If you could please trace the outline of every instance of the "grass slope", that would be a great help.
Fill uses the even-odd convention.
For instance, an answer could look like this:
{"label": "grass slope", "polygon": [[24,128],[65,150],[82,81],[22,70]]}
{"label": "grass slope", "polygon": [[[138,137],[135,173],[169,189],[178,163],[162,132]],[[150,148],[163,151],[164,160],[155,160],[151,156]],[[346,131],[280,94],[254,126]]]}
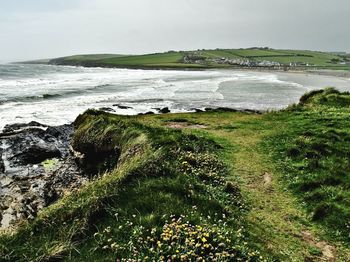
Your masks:
{"label": "grass slope", "polygon": [[[114,55],[96,55],[74,56],[60,58],[51,60],[50,63],[54,64],[69,65],[97,66],[114,67],[139,68],[212,68],[231,67],[228,65],[218,64],[208,60],[223,57],[231,59],[247,59],[257,61],[265,61],[278,62],[287,65],[291,63],[297,63],[300,68],[338,69],[349,69],[350,65],[343,65],[339,63],[342,61],[347,62],[349,58],[330,53],[323,52],[300,50],[281,50],[269,49],[253,48],[251,49],[221,49],[209,50],[187,51],[178,51],[180,52],[170,51],[165,53],[161,53],[141,55],[130,55],[126,56]],[[196,53],[207,59],[208,62],[201,64],[183,62],[183,57],[188,54]],[[309,64],[308,68],[305,64]]]}
{"label": "grass slope", "polygon": [[0,236],[0,256],[2,261],[42,261],[53,260],[78,261],[115,261],[119,259],[130,259],[134,261],[199,261],[287,261],[349,261],[349,177],[350,95],[329,89],[305,94],[300,103],[282,111],[263,114],[252,114],[216,111],[203,113],[124,117],[90,110],[75,121],[77,129],[73,142],[74,148],[86,154],[88,164],[84,166],[101,174],[80,190],[69,194],[55,204],[46,209],[32,222],[23,224],[16,234]]}
{"label": "grass slope", "polygon": [[196,68],[200,68],[204,66],[193,64],[185,64],[181,62],[183,54],[179,52],[169,52],[170,53],[140,55],[118,56],[103,57],[95,59],[96,56],[99,57],[98,55],[90,57],[89,55],[85,57],[79,56],[77,60],[75,56],[54,59],[50,61],[51,64],[66,65],[96,66],[103,67],[110,67],[133,68]]}
{"label": "grass slope", "polygon": [[350,96],[347,92],[342,94],[331,88],[324,91],[315,91],[305,95],[301,99],[301,105],[293,107],[283,113],[286,120],[286,128],[277,135],[267,140],[266,149],[274,149],[270,151],[283,172],[288,185],[303,201],[313,220],[325,226],[330,237],[349,242],[350,238],[349,230],[350,224],[350,136]]}
{"label": "grass slope", "polygon": [[[236,257],[246,261],[258,261],[261,255],[247,239],[243,217],[246,209],[236,184],[227,180],[228,168],[218,157],[220,146],[211,140],[173,130],[145,125],[134,117],[125,117],[109,115],[101,112],[90,111],[77,119],[75,123],[77,129],[73,142],[74,148],[85,154],[89,163],[93,161],[97,171],[104,174],[80,190],[67,196],[41,213],[33,222],[22,226],[15,235],[4,235],[0,237],[0,256],[2,261],[40,261],[63,259],[71,261],[113,261],[117,259],[137,261],[156,261],[181,260],[207,260],[215,257],[222,262]],[[99,158],[107,153],[109,158]]]}

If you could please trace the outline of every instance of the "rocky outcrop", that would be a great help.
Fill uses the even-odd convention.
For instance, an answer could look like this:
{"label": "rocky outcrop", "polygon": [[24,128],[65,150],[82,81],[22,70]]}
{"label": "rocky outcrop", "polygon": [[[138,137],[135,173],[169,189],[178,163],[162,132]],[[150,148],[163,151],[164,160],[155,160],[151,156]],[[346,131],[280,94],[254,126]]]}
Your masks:
{"label": "rocky outcrop", "polygon": [[0,146],[0,174],[5,172],[5,169],[4,162],[1,156],[2,156],[3,150]]}
{"label": "rocky outcrop", "polygon": [[10,167],[14,166],[32,164],[37,164],[47,159],[54,158],[65,158],[69,153],[68,149],[69,137],[73,131],[73,127],[69,125],[65,125],[58,127],[46,127],[42,125],[41,127],[33,126],[32,127],[30,122],[28,125],[18,124],[9,126],[5,126],[4,131],[0,136],[1,142],[7,146],[5,151]]}
{"label": "rocky outcrop", "polygon": [[15,124],[7,125],[3,128],[2,135],[4,135],[15,132],[22,131],[25,129],[37,127],[46,128],[49,126],[36,122],[37,121],[32,121],[28,123],[17,123]]}
{"label": "rocky outcrop", "polygon": [[115,104],[112,106],[118,107],[120,109],[132,109],[132,107],[119,104]]}
{"label": "rocky outcrop", "polygon": [[105,112],[114,112],[116,111],[112,108],[108,107],[102,107],[98,109]]}
{"label": "rocky outcrop", "polygon": [[166,114],[171,112],[169,108],[170,107],[166,107],[162,108],[151,108],[157,110],[158,113],[162,114]]}
{"label": "rocky outcrop", "polygon": [[204,108],[205,112],[238,112],[252,114],[262,114],[262,111],[250,109],[239,109],[224,107],[218,107],[214,108]]}
{"label": "rocky outcrop", "polygon": [[56,158],[60,158],[61,154],[57,147],[54,145],[48,145],[44,143],[39,143],[37,144],[33,144],[26,148],[19,154],[14,156],[14,158],[18,158],[16,160],[24,164],[37,164],[42,162],[47,159]]}
{"label": "rocky outcrop", "polygon": [[171,112],[168,107],[165,107],[159,110],[159,112],[163,114],[170,113]]}
{"label": "rocky outcrop", "polygon": [[65,192],[73,190],[79,187],[87,181],[80,168],[76,163],[76,159],[71,153],[69,149],[70,138],[73,132],[73,127],[69,125],[50,127],[36,122],[32,122],[28,124],[17,124],[5,126],[4,132],[0,134],[0,228],[6,228],[10,227],[17,222],[23,219],[32,219],[44,207],[49,205],[64,195]]}

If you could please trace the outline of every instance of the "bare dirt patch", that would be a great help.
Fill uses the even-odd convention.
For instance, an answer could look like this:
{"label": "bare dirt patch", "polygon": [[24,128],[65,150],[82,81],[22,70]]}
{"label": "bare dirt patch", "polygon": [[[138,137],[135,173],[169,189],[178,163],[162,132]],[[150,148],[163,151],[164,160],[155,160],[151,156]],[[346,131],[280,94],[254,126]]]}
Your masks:
{"label": "bare dirt patch", "polygon": [[267,186],[271,185],[272,179],[271,174],[267,172],[265,172],[263,176],[264,184],[266,186]]}
{"label": "bare dirt patch", "polygon": [[335,247],[328,244],[327,242],[323,241],[319,241],[316,239],[315,238],[312,233],[307,231],[303,231],[302,233],[301,231],[301,237],[304,241],[321,250],[322,254],[319,261],[333,262],[337,261],[336,253],[336,249]]}
{"label": "bare dirt patch", "polygon": [[166,124],[167,127],[177,129],[185,129],[183,128],[192,129],[206,129],[207,127],[206,125],[196,124],[192,124],[185,122],[170,122]]}

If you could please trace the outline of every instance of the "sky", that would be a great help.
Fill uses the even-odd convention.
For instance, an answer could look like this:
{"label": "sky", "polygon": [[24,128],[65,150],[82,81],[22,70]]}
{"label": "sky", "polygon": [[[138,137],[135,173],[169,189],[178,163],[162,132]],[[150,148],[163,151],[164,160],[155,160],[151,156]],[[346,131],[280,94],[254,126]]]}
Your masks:
{"label": "sky", "polygon": [[10,61],[57,57],[76,54],[103,53],[130,54],[151,53],[172,50],[192,50],[206,48],[243,48],[257,46],[266,46],[274,48],[303,49],[326,51],[343,51],[350,52],[349,0],[334,0],[330,1],[318,0],[0,0],[0,61]]}

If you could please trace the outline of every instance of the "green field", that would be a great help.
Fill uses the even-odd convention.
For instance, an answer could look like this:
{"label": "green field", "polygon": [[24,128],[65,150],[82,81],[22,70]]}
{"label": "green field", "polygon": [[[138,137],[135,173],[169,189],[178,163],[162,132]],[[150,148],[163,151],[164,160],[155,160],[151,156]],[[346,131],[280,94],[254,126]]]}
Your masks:
{"label": "green field", "polygon": [[65,60],[78,61],[95,61],[105,59],[112,59],[118,57],[122,57],[125,55],[109,54],[87,54],[85,55],[77,55],[66,57],[65,56]]}
{"label": "green field", "polygon": [[44,210],[31,222],[24,222],[15,233],[0,235],[0,261],[119,261],[205,261],[350,261],[350,239],[349,231],[350,221],[350,154],[350,94],[327,89],[323,91],[314,91],[302,97],[299,104],[280,111],[261,114],[237,112],[217,111],[198,113],[133,116],[118,116],[98,111],[90,110],[77,118],[72,146],[90,159],[109,152],[109,156],[95,163],[97,172],[96,177],[78,191],[74,191]]}
{"label": "green field", "polygon": [[[257,62],[262,61],[278,62],[283,66],[289,66],[292,62],[293,68],[308,69],[333,69],[346,70],[350,69],[350,59],[346,56],[340,56],[335,54],[324,52],[300,50],[282,50],[254,48],[252,49],[221,49],[209,50],[185,51],[170,51],[165,53],[161,53],[140,55],[81,55],[52,59],[49,63],[53,64],[64,65],[98,66],[111,67],[140,68],[197,68],[240,67],[236,65],[220,64],[216,60],[222,58],[233,59],[248,60]],[[190,62],[184,62],[184,56],[194,54],[202,58],[202,63]]]}

